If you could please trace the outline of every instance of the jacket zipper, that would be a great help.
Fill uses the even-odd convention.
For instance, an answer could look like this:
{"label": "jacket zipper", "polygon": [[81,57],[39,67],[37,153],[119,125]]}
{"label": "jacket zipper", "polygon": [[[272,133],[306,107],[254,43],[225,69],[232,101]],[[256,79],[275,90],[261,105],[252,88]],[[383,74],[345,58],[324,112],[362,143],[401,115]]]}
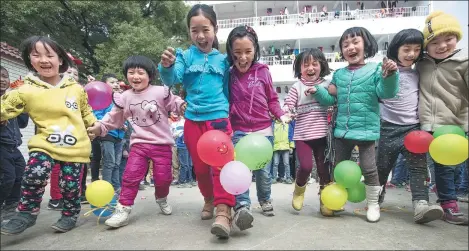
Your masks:
{"label": "jacket zipper", "polygon": [[345,125],[346,129],[344,134],[343,136],[344,138],[347,133],[349,128],[348,127],[349,122],[350,118],[350,101],[351,87],[353,79],[355,72],[355,70],[353,70],[352,73],[352,75],[348,85],[348,89],[347,104],[347,120]]}

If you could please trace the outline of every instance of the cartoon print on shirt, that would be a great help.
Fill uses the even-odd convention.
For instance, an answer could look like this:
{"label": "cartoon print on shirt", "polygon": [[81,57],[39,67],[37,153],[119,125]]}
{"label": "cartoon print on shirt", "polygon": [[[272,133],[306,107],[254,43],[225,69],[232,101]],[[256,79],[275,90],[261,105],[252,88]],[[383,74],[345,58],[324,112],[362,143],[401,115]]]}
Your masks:
{"label": "cartoon print on shirt", "polygon": [[77,111],[78,109],[78,103],[76,101],[76,97],[66,97],[66,99],[65,103],[66,107],[72,110],[73,111]]}
{"label": "cartoon print on shirt", "polygon": [[61,130],[60,126],[56,125],[53,125],[49,127],[55,132],[51,134],[50,133],[46,140],[51,143],[59,147],[67,147],[75,145],[77,141],[76,137],[73,136],[71,132],[75,129],[73,125],[66,126],[68,127],[63,131]]}
{"label": "cartoon print on shirt", "polygon": [[132,117],[132,122],[136,125],[140,127],[147,127],[155,124],[159,122],[161,117],[157,103],[154,99],[150,101],[145,100],[140,103],[136,104],[130,104],[130,110]]}

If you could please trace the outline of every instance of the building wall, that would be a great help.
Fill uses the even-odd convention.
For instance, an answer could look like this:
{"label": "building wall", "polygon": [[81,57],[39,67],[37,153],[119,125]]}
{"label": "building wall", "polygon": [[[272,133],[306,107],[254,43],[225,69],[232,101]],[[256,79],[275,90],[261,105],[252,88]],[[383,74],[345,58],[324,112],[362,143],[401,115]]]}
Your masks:
{"label": "building wall", "polygon": [[[14,61],[11,58],[2,56],[0,62],[1,66],[5,67],[9,71],[10,81],[12,82],[20,78],[24,79],[24,78],[29,72],[27,68],[21,63]],[[23,142],[19,149],[27,161],[28,158],[28,151],[27,144],[31,137],[34,135],[35,129],[34,123],[30,119],[27,127],[21,130]]]}

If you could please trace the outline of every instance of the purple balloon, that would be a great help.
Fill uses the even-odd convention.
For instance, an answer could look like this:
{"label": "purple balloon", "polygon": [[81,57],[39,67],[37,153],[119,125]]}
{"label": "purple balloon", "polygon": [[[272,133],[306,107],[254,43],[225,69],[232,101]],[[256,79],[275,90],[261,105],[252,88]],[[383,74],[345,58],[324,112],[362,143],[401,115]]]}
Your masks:
{"label": "purple balloon", "polygon": [[93,81],[89,83],[84,87],[84,88],[87,93],[88,97],[88,102],[90,106],[91,106],[93,110],[102,110],[108,107],[112,102],[112,89],[108,84],[98,81]]}
{"label": "purple balloon", "polygon": [[248,167],[243,163],[239,161],[231,161],[226,164],[222,169],[220,175],[220,180],[221,184],[225,190],[229,193],[233,195],[238,195],[243,193],[247,191],[251,184],[252,174]]}

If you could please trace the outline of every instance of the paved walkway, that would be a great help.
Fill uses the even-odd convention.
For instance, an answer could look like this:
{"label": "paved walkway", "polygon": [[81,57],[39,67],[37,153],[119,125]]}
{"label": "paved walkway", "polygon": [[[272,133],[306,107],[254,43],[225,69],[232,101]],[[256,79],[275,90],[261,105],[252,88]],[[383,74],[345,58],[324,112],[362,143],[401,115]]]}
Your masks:
{"label": "paved walkway", "polygon": [[[198,188],[171,188],[169,200],[173,207],[173,214],[169,216],[162,215],[152,196],[152,188],[139,192],[131,217],[130,225],[117,229],[109,229],[104,224],[97,225],[97,217],[93,215],[79,218],[78,227],[67,233],[55,233],[51,226],[60,216],[59,212],[46,209],[48,198],[42,202],[43,208],[36,225],[17,236],[1,236],[1,250],[43,250],[47,249],[52,250],[148,250],[229,249],[233,250],[262,249],[353,249],[396,250],[400,249],[425,250],[435,249],[442,250],[468,250],[468,227],[452,225],[439,220],[425,225],[413,224],[410,193],[402,189],[388,189],[384,206],[388,211],[382,213],[381,221],[373,224],[367,222],[363,211],[354,213],[354,209],[363,209],[364,203],[354,204],[348,203],[345,210],[339,217],[325,218],[319,214],[319,206],[316,183],[308,186],[304,209],[299,213],[291,208],[292,185],[273,184],[273,204],[277,215],[269,219],[261,214],[258,202],[253,204],[255,220],[253,228],[243,232],[233,231],[230,240],[220,240],[210,234],[211,221],[201,221],[199,214],[203,203]],[[467,213],[468,205],[461,202],[462,209]],[[82,214],[89,209],[89,205],[83,205]],[[257,201],[255,193],[250,195],[253,201]],[[435,194],[431,194],[431,202],[436,200]],[[251,189],[255,188],[254,182]]]}

